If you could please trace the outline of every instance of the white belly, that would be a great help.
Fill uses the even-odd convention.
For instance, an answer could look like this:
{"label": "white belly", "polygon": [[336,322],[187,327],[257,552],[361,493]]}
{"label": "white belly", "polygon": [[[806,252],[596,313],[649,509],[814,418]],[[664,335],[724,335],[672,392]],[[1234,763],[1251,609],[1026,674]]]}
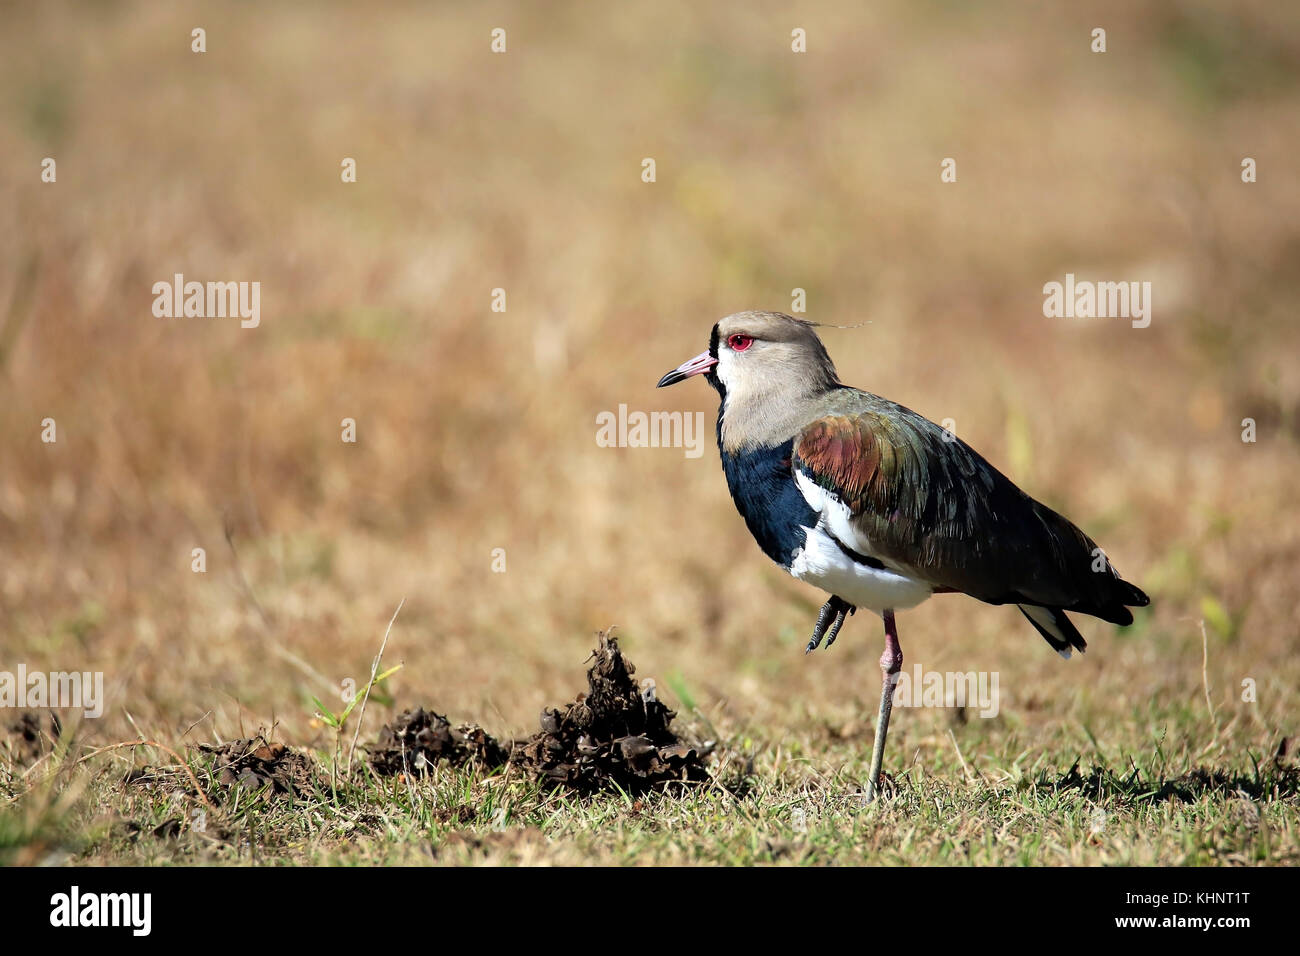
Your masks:
{"label": "white belly", "polygon": [[879,613],[888,610],[900,610],[915,607],[933,595],[929,583],[891,569],[878,569],[856,563],[819,525],[813,529],[806,528],[806,543],[791,563],[790,572],[795,578],[814,585],[855,605]]}

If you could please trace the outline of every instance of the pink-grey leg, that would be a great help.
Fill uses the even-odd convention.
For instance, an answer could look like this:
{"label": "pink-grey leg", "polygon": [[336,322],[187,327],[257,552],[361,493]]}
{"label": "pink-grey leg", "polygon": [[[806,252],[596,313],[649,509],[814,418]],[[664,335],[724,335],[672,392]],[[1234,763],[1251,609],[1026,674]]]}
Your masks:
{"label": "pink-grey leg", "polygon": [[882,691],[866,798],[869,802],[874,800],[879,791],[879,782],[887,733],[892,707],[892,700],[903,660],[893,610],[885,610],[883,614],[886,638],[886,647],[880,659],[882,674]]}

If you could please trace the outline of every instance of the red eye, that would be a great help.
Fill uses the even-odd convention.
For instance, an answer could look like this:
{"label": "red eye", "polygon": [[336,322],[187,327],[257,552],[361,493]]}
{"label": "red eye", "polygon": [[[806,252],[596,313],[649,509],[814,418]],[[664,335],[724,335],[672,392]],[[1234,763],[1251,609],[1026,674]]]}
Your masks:
{"label": "red eye", "polygon": [[746,350],[753,344],[753,338],[749,336],[741,334],[733,334],[727,339],[727,343],[730,349],[737,352],[741,352]]}

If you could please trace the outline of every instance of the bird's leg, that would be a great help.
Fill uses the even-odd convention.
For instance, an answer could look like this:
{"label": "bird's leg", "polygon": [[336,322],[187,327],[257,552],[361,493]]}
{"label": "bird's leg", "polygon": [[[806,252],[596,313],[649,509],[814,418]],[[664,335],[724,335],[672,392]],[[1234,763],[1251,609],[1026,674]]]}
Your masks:
{"label": "bird's leg", "polygon": [[830,626],[830,633],[826,643],[828,648],[834,641],[847,614],[851,614],[857,609],[836,596],[832,596],[821,608],[812,636],[805,649],[805,654],[817,649]]}
{"label": "bird's leg", "polygon": [[888,726],[892,709],[892,700],[903,658],[898,639],[895,619],[892,610],[885,610],[883,614],[886,636],[886,647],[880,659],[882,674],[882,692],[866,798],[868,802],[874,800],[879,790],[879,783]]}

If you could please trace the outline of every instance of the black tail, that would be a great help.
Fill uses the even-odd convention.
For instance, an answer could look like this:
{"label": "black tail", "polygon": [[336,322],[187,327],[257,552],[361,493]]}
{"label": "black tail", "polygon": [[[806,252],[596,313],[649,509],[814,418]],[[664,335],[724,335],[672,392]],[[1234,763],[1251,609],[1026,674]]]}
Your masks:
{"label": "black tail", "polygon": [[1069,606],[1069,610],[1080,613],[1085,613],[1118,625],[1127,626],[1133,623],[1133,617],[1128,607],[1144,607],[1150,605],[1150,599],[1142,590],[1117,576],[1106,576],[1104,598],[1094,603],[1080,602]]}
{"label": "black tail", "polygon": [[1029,599],[1030,605],[1048,601],[1058,618],[1062,609],[1075,613],[1085,613],[1122,626],[1130,625],[1134,621],[1128,607],[1148,606],[1151,600],[1142,590],[1122,579],[1096,543],[1068,519],[1039,502],[1033,501],[1033,512],[1040,525],[1038,552],[1044,556],[1038,566],[1043,572],[1038,580],[1019,587],[1019,593]]}
{"label": "black tail", "polygon": [[[1062,608],[1021,603],[1017,605],[1024,615],[1055,651],[1068,660],[1072,648],[1084,652],[1087,643]],[[1069,610],[1094,616],[1121,626],[1130,625],[1134,619],[1128,608],[1149,606],[1150,598],[1140,589],[1116,576],[1108,581],[1107,603],[1103,605],[1073,604]]]}

